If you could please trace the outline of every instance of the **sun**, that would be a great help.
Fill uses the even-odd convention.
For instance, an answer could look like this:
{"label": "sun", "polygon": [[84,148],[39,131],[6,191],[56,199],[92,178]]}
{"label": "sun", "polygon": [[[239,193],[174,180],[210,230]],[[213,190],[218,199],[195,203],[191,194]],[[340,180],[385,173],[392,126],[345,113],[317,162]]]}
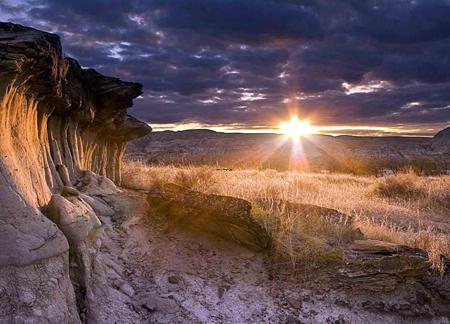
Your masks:
{"label": "sun", "polygon": [[282,133],[292,138],[297,138],[307,136],[312,134],[315,132],[315,128],[306,120],[299,120],[297,116],[292,116],[290,120],[289,121],[280,123],[279,127]]}

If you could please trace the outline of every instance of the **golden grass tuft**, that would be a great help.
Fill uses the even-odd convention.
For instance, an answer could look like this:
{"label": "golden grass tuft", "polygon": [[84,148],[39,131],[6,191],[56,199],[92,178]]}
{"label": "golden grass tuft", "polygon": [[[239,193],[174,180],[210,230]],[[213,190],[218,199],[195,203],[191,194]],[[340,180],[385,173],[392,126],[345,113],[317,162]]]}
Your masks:
{"label": "golden grass tuft", "polygon": [[413,197],[418,196],[424,194],[423,187],[420,182],[420,178],[415,174],[413,170],[408,170],[405,172],[399,173],[394,175],[390,175],[379,179],[374,183],[373,188],[374,193],[380,196],[389,198],[408,197]]}
{"label": "golden grass tuft", "polygon": [[190,189],[201,188],[209,188],[215,184],[214,169],[211,167],[192,167],[188,169],[177,170],[174,177],[173,182],[179,185]]}

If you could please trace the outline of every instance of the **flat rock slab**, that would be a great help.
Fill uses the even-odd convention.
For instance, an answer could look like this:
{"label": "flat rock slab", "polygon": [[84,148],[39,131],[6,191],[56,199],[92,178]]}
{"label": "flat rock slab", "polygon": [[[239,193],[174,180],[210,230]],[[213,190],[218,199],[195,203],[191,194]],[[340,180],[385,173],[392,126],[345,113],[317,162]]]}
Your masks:
{"label": "flat rock slab", "polygon": [[381,253],[389,253],[387,254],[395,253],[402,249],[400,245],[388,242],[376,240],[358,240],[354,242],[353,243],[351,247],[353,251],[359,251],[369,253],[376,253],[374,254]]}
{"label": "flat rock slab", "polygon": [[356,287],[371,291],[391,291],[395,289],[399,283],[409,279],[421,279],[426,275],[430,267],[427,254],[425,251],[393,243],[375,240],[356,240],[345,253],[344,261],[344,265],[341,271],[342,276],[347,279]]}
{"label": "flat rock slab", "polygon": [[165,218],[169,224],[169,228],[176,226],[210,234],[235,243],[254,251],[263,251],[267,250],[270,244],[270,238],[266,230],[257,222],[251,216],[251,206],[250,202],[238,198],[208,194],[193,191],[183,187],[173,184],[164,184],[159,188],[154,190],[149,193],[147,198],[150,208],[151,213]]}

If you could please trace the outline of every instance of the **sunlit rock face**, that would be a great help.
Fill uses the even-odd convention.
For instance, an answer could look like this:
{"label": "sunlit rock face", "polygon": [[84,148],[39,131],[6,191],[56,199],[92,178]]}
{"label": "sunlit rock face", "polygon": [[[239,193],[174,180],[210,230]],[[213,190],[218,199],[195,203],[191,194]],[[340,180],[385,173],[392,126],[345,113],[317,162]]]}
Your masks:
{"label": "sunlit rock face", "polygon": [[[58,227],[41,213],[41,209],[48,204],[53,194],[59,194],[64,186],[77,186],[88,171],[120,183],[120,163],[127,140],[148,134],[150,127],[128,115],[125,110],[132,105],[132,99],[141,94],[142,85],[104,76],[91,69],[82,69],[75,60],[63,58],[58,36],[10,23],[0,23],[0,283],[0,321],[63,322],[79,322],[72,286],[69,279],[67,259],[69,246],[66,238]],[[43,284],[47,289],[40,289]]]}

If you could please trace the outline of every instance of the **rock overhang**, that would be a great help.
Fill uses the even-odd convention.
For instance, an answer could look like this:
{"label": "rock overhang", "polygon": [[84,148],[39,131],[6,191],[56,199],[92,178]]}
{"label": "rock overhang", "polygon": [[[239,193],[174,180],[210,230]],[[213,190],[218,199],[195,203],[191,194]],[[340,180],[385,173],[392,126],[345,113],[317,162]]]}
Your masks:
{"label": "rock overhang", "polygon": [[94,126],[97,132],[106,136],[109,132],[117,140],[125,141],[145,135],[152,130],[148,125],[127,114],[127,109],[132,107],[134,99],[142,94],[142,84],[134,82],[123,81],[115,77],[104,76],[93,69],[85,69],[73,58],[63,57],[59,36],[16,24],[0,22],[0,76],[3,87],[13,84],[26,90],[28,96],[34,98],[39,101],[46,112],[75,120],[85,126]]}

